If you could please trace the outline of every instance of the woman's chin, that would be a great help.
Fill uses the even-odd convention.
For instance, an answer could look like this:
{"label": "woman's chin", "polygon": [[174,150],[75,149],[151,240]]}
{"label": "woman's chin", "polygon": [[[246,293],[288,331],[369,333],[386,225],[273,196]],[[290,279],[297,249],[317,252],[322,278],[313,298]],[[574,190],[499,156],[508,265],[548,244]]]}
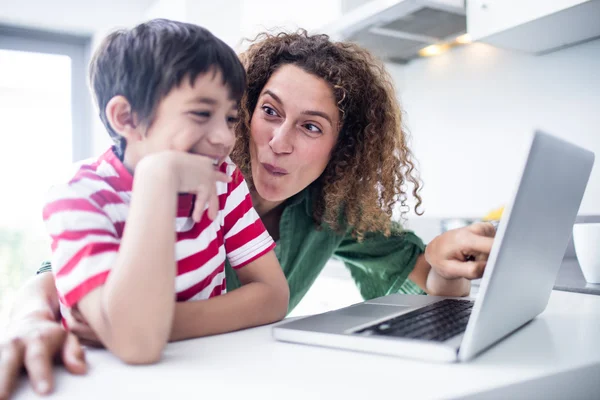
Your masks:
{"label": "woman's chin", "polygon": [[286,192],[280,185],[274,184],[270,182],[262,180],[254,181],[254,185],[258,193],[261,198],[267,201],[273,202],[277,202],[287,200]]}

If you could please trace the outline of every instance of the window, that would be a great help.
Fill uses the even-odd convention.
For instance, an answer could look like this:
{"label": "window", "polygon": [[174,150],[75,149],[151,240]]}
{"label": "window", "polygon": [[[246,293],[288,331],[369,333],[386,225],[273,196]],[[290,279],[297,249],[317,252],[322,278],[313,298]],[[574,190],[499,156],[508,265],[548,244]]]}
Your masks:
{"label": "window", "polygon": [[40,32],[0,26],[0,185],[2,192],[0,199],[0,309],[5,311],[15,292],[27,278],[33,275],[39,264],[50,256],[50,244],[42,220],[42,205],[49,186],[69,171],[73,161],[89,156],[91,144],[89,129],[89,96],[86,89],[85,74],[89,44],[89,38]]}

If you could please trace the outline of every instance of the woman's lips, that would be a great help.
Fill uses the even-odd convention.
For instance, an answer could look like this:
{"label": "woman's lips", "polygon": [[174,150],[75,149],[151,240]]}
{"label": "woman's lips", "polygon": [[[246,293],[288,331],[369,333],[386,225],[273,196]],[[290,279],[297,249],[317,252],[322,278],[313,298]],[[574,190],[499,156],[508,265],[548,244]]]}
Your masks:
{"label": "woman's lips", "polygon": [[279,168],[267,163],[263,163],[261,164],[268,173],[275,176],[283,176],[288,174],[288,171],[282,168]]}

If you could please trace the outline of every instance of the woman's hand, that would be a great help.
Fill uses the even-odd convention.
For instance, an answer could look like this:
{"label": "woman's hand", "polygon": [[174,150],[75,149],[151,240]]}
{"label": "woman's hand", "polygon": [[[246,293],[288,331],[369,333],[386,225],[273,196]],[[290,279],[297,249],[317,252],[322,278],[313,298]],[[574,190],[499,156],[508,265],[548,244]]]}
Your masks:
{"label": "woman's hand", "polygon": [[65,331],[61,325],[50,316],[46,317],[38,315],[12,321],[0,338],[0,400],[8,399],[15,387],[22,369],[26,370],[35,391],[39,394],[47,394],[52,391],[54,384],[52,371],[54,360],[61,361],[69,372],[76,374],[84,374],[87,369],[84,352],[76,336]]}
{"label": "woman's hand", "polygon": [[465,278],[470,280],[480,278],[483,274],[492,246],[496,231],[493,225],[487,222],[479,222],[466,227],[448,231],[438,236],[431,241],[426,248],[425,255],[426,260],[431,266],[435,273],[446,280]]}

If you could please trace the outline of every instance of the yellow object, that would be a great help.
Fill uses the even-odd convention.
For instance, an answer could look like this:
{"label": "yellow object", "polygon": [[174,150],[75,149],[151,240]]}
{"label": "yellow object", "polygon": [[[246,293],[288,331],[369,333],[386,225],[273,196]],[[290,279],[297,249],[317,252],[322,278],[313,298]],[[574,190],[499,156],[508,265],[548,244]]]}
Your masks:
{"label": "yellow object", "polygon": [[464,34],[459,36],[455,39],[455,41],[456,43],[461,44],[467,44],[472,42],[472,39],[469,34]]}
{"label": "yellow object", "polygon": [[482,218],[485,221],[499,221],[501,218],[504,210],[504,206],[498,208],[493,210],[486,215]]}
{"label": "yellow object", "polygon": [[441,42],[436,44],[432,44],[423,48],[418,51],[419,56],[424,57],[429,57],[438,55],[443,53],[449,50],[450,48],[461,45],[465,45],[471,43],[472,41],[471,37],[467,34],[464,34],[457,37],[451,42]]}
{"label": "yellow object", "polygon": [[418,53],[421,57],[428,57],[438,55],[446,51],[450,48],[450,44],[433,44],[419,50]]}

